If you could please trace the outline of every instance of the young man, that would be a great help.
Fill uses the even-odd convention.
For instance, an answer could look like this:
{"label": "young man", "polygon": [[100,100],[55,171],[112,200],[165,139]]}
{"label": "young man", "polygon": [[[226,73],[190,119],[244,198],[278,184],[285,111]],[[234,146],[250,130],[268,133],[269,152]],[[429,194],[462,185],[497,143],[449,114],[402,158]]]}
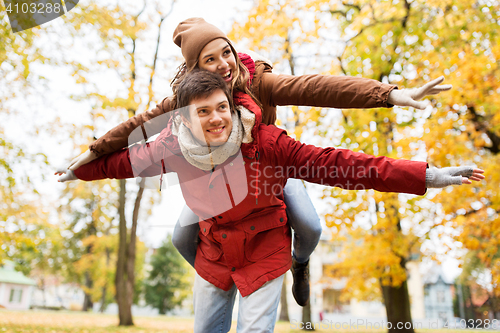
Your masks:
{"label": "young man", "polygon": [[368,189],[423,195],[428,187],[442,187],[453,184],[466,184],[483,179],[482,170],[469,167],[436,169],[427,167],[427,163],[370,156],[344,149],[320,148],[298,142],[273,125],[261,125],[261,110],[247,94],[236,94],[233,105],[230,93],[225,82],[220,75],[206,71],[194,71],[186,75],[175,92],[178,106],[182,108],[154,142],[131,147],[93,161],[62,177],[60,181],[75,179],[92,180],[107,178],[125,178],[149,176],[171,172],[177,172],[184,197],[188,206],[200,219],[199,243],[195,260],[196,277],[194,289],[195,332],[226,332],[230,330],[232,310],[237,289],[241,293],[237,332],[273,332],[281,290],[283,275],[291,266],[291,236],[283,200],[283,188],[288,178],[298,178],[311,182],[353,190]]}

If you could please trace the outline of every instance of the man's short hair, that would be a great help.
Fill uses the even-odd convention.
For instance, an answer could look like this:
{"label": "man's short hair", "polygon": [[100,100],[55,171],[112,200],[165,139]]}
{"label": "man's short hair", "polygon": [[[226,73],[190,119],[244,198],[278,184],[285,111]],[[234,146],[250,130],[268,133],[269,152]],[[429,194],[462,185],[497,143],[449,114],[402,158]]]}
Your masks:
{"label": "man's short hair", "polygon": [[181,109],[181,114],[189,120],[189,112],[188,107],[194,99],[207,97],[214,93],[217,90],[222,90],[225,94],[228,100],[231,112],[234,112],[234,106],[231,93],[227,84],[222,78],[220,74],[211,72],[206,70],[196,69],[186,74],[177,87],[176,96],[177,94],[177,108]]}

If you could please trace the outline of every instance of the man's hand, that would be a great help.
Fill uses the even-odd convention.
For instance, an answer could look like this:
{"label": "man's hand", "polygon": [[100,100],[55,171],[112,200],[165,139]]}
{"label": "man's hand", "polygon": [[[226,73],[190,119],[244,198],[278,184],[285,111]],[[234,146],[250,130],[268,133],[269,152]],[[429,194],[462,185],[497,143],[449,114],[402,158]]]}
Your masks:
{"label": "man's hand", "polygon": [[64,182],[68,181],[77,180],[78,179],[74,173],[74,172],[68,169],[60,168],[54,174],[60,176],[58,180],[58,182]]}
{"label": "man's hand", "polygon": [[485,178],[483,170],[474,168],[472,167],[467,166],[463,167],[446,167],[441,169],[434,167],[428,168],[426,171],[426,188],[441,188],[450,185],[472,184],[471,180],[478,181]]}
{"label": "man's hand", "polygon": [[81,166],[90,162],[96,159],[97,155],[88,149],[87,151],[75,158],[71,161],[68,167],[69,170],[73,171],[77,169]]}
{"label": "man's hand", "polygon": [[409,106],[413,107],[417,109],[425,109],[428,103],[424,101],[417,102],[426,96],[438,94],[443,91],[451,90],[452,85],[438,85],[444,81],[444,76],[441,77],[430,82],[419,88],[401,89],[402,90],[395,89],[390,92],[388,98],[388,103],[399,106]]}

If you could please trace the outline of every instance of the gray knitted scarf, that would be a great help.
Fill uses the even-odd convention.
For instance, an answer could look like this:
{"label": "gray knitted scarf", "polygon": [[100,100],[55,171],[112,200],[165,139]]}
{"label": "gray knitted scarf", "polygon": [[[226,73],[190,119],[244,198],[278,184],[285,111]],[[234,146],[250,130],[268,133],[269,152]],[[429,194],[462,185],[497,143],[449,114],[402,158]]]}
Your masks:
{"label": "gray knitted scarf", "polygon": [[255,116],[252,112],[245,108],[240,106],[238,112],[233,112],[232,117],[232,121],[233,125],[231,133],[226,143],[219,146],[214,147],[203,145],[197,140],[193,136],[190,130],[184,124],[179,116],[175,117],[172,133],[178,137],[178,141],[183,155],[190,164],[198,168],[206,171],[211,170],[217,165],[224,163],[230,156],[234,155],[239,151],[242,142],[247,143],[252,142],[251,130],[255,122]]}

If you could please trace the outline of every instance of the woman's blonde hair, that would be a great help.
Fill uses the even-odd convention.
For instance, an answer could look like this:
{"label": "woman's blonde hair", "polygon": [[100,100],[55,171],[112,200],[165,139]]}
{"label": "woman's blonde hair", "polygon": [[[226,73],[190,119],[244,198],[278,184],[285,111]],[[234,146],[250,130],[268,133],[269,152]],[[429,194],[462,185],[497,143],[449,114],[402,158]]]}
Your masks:
{"label": "woman's blonde hair", "polygon": [[[233,76],[236,78],[232,80],[231,85],[231,94],[234,90],[242,92],[250,96],[259,107],[262,111],[262,104],[257,99],[251,91],[249,87],[249,82],[250,74],[246,66],[242,62],[238,56],[237,52],[228,40],[228,45],[229,45],[234,56],[236,60],[236,71]],[[173,94],[174,109],[177,108],[177,87],[182,81],[184,77],[188,71],[187,66],[185,61],[178,68],[177,72],[171,83]],[[198,59],[192,69],[199,69]]]}

